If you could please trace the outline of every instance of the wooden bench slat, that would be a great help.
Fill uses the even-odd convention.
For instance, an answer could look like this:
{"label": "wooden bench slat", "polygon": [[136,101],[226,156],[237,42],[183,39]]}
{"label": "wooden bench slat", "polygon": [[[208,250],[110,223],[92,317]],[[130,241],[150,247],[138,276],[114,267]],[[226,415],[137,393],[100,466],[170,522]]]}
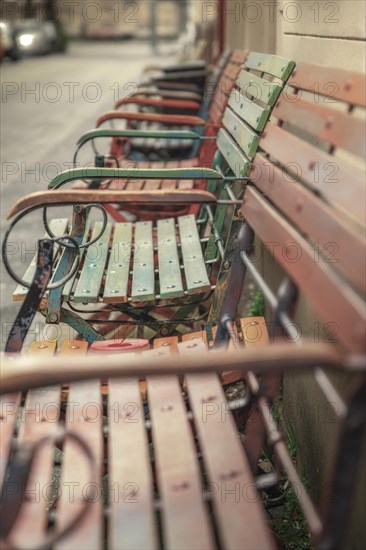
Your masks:
{"label": "wooden bench slat", "polygon": [[[48,522],[48,505],[47,496],[52,478],[52,474],[54,462],[54,443],[47,443],[40,448],[33,462],[27,485],[28,497],[22,506],[15,525],[13,540],[16,546],[26,547],[29,542],[30,533],[32,533],[32,545],[41,544],[44,538]],[[57,435],[60,410],[61,389],[58,385],[41,389],[31,390],[27,394],[18,434],[18,444],[33,444],[39,441],[42,437]],[[50,357],[50,367],[52,362],[51,358],[56,350],[56,342],[52,341],[32,342],[28,355],[42,355]]]}
{"label": "wooden bench slat", "polygon": [[243,92],[268,105],[273,106],[281,92],[282,88],[279,84],[263,79],[243,69],[240,73],[237,82],[237,84]]}
{"label": "wooden bench slat", "polygon": [[[309,244],[255,189],[247,187],[245,202],[241,210],[246,219],[256,232],[263,243],[269,246],[279,242],[281,246],[272,246],[274,256],[284,268],[301,290],[305,292],[307,297],[320,314],[328,323],[334,339],[339,339],[348,349],[352,349],[354,353],[361,353],[365,352],[364,329],[366,318],[363,300],[356,295],[349,287],[345,286],[343,282],[321,256],[314,258],[314,251],[310,248]],[[287,248],[295,245],[297,257],[295,261],[286,259]]]}
{"label": "wooden bench slat", "polygon": [[203,502],[201,481],[195,446],[189,424],[178,378],[173,376],[148,378],[148,398],[152,424],[152,431],[158,488],[162,504],[162,524],[164,547],[174,549],[205,549],[214,547],[208,516],[208,511]]}
{"label": "wooden bench slat", "polygon": [[214,373],[205,375],[187,375],[187,383],[189,399],[193,412],[201,449],[208,474],[209,484],[209,492],[213,493],[213,502],[219,539],[223,548],[259,549],[274,549],[275,545],[268,529],[263,506],[258,500],[250,466],[238,437],[234,420],[228,409],[225,395],[218,377]]}
{"label": "wooden bench slat", "polygon": [[363,231],[357,231],[353,224],[347,223],[347,219],[324,202],[318,196],[299,184],[294,184],[283,169],[273,166],[270,181],[268,177],[268,159],[258,154],[256,163],[261,173],[256,179],[255,184],[292,222],[296,226],[300,228],[316,246],[318,251],[322,251],[329,262],[357,287],[365,293],[366,289],[366,283],[364,275],[365,262],[364,258],[365,238]]}
{"label": "wooden bench slat", "polygon": [[276,105],[273,112],[275,116],[284,121],[301,129],[334,146],[342,148],[363,158],[366,158],[366,153],[365,122],[348,113],[341,112],[323,104],[315,103],[294,95],[286,91],[286,100],[279,100]]}
{"label": "wooden bench slat", "polygon": [[255,70],[275,76],[285,81],[290,76],[291,72],[294,67],[294,62],[282,57],[275,55],[266,54],[254,52],[250,52],[246,61],[245,65],[249,68]]}
{"label": "wooden bench slat", "polygon": [[327,97],[332,101],[341,100],[353,105],[365,107],[366,103],[366,84],[364,74],[338,68],[300,62],[296,64],[296,67],[289,80],[289,84],[297,89],[306,90],[315,94]]}
{"label": "wooden bench slat", "polygon": [[217,145],[227,162],[234,174],[238,177],[243,177],[247,175],[250,167],[250,162],[249,160],[240,149],[236,143],[224,129],[220,129],[217,140]]}
{"label": "wooden bench slat", "polygon": [[[51,230],[54,235],[59,236],[63,236],[66,232],[68,225],[68,219],[52,219],[49,224]],[[23,277],[23,280],[28,283],[31,283],[35,274],[36,266],[37,255],[34,256]],[[25,286],[19,284],[16,288],[13,294],[13,301],[20,301],[24,299],[28,292],[28,288],[24,287]],[[57,254],[60,250],[61,246],[55,242],[54,247],[54,252],[53,257],[56,258]],[[43,238],[47,238],[48,236],[46,232]]]}
{"label": "wooden bench slat", "polygon": [[[80,506],[85,506],[84,499],[91,497],[92,501],[82,521],[73,531],[61,539],[54,547],[58,550],[72,550],[76,548],[87,548],[93,550],[99,550],[103,545],[103,497],[101,473],[102,469],[103,447],[103,411],[102,407],[100,382],[97,380],[71,384],[69,389],[65,423],[67,431],[73,433],[84,440],[88,445],[95,458],[99,475],[97,479],[93,480],[92,486],[87,484],[90,483],[86,458],[80,453],[80,449],[70,440],[66,441],[63,450],[62,470],[60,483],[63,489],[61,493],[57,511],[56,524],[59,529],[64,528],[80,510]],[[87,344],[73,349],[71,344],[67,343],[62,349],[61,353],[85,354],[87,350]]]}
{"label": "wooden bench slat", "polygon": [[176,237],[175,221],[172,217],[164,220],[158,220],[157,225],[158,253],[160,288],[160,294],[161,298],[171,298],[185,295],[184,293]]}
{"label": "wooden bench slat", "polygon": [[[332,203],[338,204],[345,210],[347,214],[352,216],[364,226],[366,222],[366,217],[364,201],[364,175],[346,164],[339,159],[334,157],[278,127],[269,122],[266,128],[265,135],[262,136],[260,147],[279,161],[290,171],[292,167],[302,180],[318,191]],[[254,182],[259,175],[254,173]],[[292,164],[296,157],[296,165]],[[268,176],[269,168],[265,172]]]}
{"label": "wooden bench slat", "polygon": [[109,477],[108,482],[110,489],[110,508],[108,537],[110,548],[129,550],[133,548],[157,549],[158,545],[153,504],[154,492],[147,437],[144,422],[145,418],[138,380],[117,380],[109,380],[108,412],[109,424],[108,450],[109,454]]}
{"label": "wooden bench slat", "polygon": [[210,290],[211,287],[203,257],[202,249],[196,223],[195,216],[191,215],[187,215],[178,217],[179,232],[186,282],[186,288],[190,294],[201,293]]}
{"label": "wooden bench slat", "polygon": [[[104,232],[100,238],[95,244],[88,248],[85,258],[83,267],[80,274],[80,278],[77,284],[73,298],[73,301],[77,303],[94,303],[98,302],[104,271],[106,265],[108,254],[108,249],[111,232],[111,224],[107,224]],[[92,239],[98,236],[102,228],[102,222],[96,222],[93,229],[92,235]]]}
{"label": "wooden bench slat", "polygon": [[133,275],[131,296],[133,300],[138,301],[153,300],[155,296],[154,254],[153,245],[152,222],[144,222],[135,223],[134,252]]}
{"label": "wooden bench slat", "polygon": [[128,298],[128,289],[130,265],[132,250],[132,223],[117,223],[114,227],[113,239],[106,273],[106,277],[103,298],[105,302],[113,303],[126,302]]}
{"label": "wooden bench slat", "polygon": [[258,104],[250,101],[237,90],[233,90],[230,96],[228,104],[232,110],[236,113],[243,119],[253,128],[256,130],[261,131],[263,130],[271,110],[265,109]]}
{"label": "wooden bench slat", "polygon": [[247,157],[252,160],[256,153],[258,146],[260,137],[255,132],[251,130],[249,126],[231,110],[227,108],[223,119],[223,123],[226,128],[235,139]]}

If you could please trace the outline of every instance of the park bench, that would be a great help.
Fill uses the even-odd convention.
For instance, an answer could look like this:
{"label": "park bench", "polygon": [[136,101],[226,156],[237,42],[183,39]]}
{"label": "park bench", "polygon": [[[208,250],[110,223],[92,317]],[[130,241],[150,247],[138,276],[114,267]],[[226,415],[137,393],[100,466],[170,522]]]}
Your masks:
{"label": "park bench", "polygon": [[[220,130],[217,140],[219,154],[215,164],[216,169],[201,168],[165,169],[140,169],[132,172],[120,169],[91,168],[66,171],[55,178],[50,185],[53,190],[20,200],[12,213],[23,210],[26,204],[33,209],[49,201],[75,205],[70,228],[70,235],[77,243],[82,254],[77,270],[67,283],[50,291],[40,306],[48,323],[57,324],[63,322],[73,327],[90,342],[104,338],[93,326],[97,324],[108,325],[111,320],[102,316],[108,312],[118,314],[120,318],[112,324],[126,326],[139,324],[159,335],[170,335],[178,325],[191,324],[207,316],[207,308],[213,290],[217,287],[217,296],[221,295],[227,279],[238,224],[237,211],[260,136],[270,113],[268,105],[273,105],[281,92],[283,84],[295,64],[277,56],[250,54],[247,63],[261,67],[261,72],[276,78],[278,82],[262,79],[243,70],[239,78],[240,89],[234,91],[223,119],[224,128]],[[196,204],[201,207],[199,215],[189,214],[158,220],[155,225],[150,221],[108,223],[104,213],[104,222],[92,223],[86,204],[120,203],[127,210],[146,204],[157,208]],[[134,190],[59,190],[65,183],[84,177],[122,179],[127,177],[136,180],[208,180],[207,190],[193,192],[189,189],[170,190],[170,186],[157,190],[145,189],[144,193]],[[75,263],[75,248],[65,248],[61,242],[56,255],[53,282],[61,281],[70,271]],[[34,275],[34,259],[12,297],[16,300],[23,300],[27,294],[27,286]],[[103,305],[99,315],[91,320],[84,319],[83,314]],[[54,224],[64,233],[69,222],[57,220]],[[259,88],[264,102],[260,104],[253,97]],[[44,223],[49,235],[56,235],[49,226],[44,214]],[[96,245],[97,257],[93,254],[92,245]],[[21,219],[17,217],[9,230]]]}
{"label": "park bench", "polygon": [[[27,480],[24,464],[33,457],[26,500],[10,485],[4,484],[3,497],[8,508],[10,540],[17,547],[27,547],[30,535],[38,547],[46,537],[57,540],[56,548],[179,548],[272,548],[276,546],[260,496],[277,482],[283,470],[289,478],[318,548],[328,550],[341,546],[348,528],[345,519],[350,511],[364,428],[365,367],[364,182],[356,163],[364,154],[361,112],[365,106],[364,79],[355,73],[299,63],[262,136],[240,210],[240,227],[225,294],[212,318],[217,329],[155,339],[149,343],[153,349],[132,355],[89,353],[86,341],[65,342],[55,358],[56,342],[34,342],[31,352],[38,357],[6,359],[2,369],[2,399],[7,421],[2,424],[1,453],[5,458],[0,480],[3,484],[8,466],[11,479]],[[327,400],[333,419],[339,423],[339,446],[330,466],[322,516],[311,502],[271,412],[281,372],[294,376],[311,371]],[[237,319],[236,310],[247,271],[253,276],[273,312],[271,317]],[[40,205],[85,202],[83,191],[56,191],[25,197],[12,210],[12,215]],[[310,304],[328,331],[323,338],[306,338],[307,328],[292,321],[298,299]],[[242,374],[245,391],[238,399],[228,404],[218,376],[226,371]],[[49,486],[56,449],[62,445],[60,488],[54,500],[35,488]],[[351,384],[346,400],[335,386],[326,371],[348,374]],[[266,266],[262,269],[265,247],[269,263],[279,262],[282,278],[276,294]],[[263,444],[276,456],[274,468],[265,475],[257,467]],[[219,149],[236,153],[226,158],[240,184],[242,161],[237,147]],[[102,498],[103,477],[108,473],[109,497]],[[122,349],[127,342],[111,342],[108,351]],[[234,426],[246,419],[244,434]],[[47,267],[46,286],[52,274],[50,261]],[[17,392],[29,389],[25,402]],[[220,139],[234,140],[222,129]],[[201,190],[191,194],[209,200]],[[15,413],[23,404],[19,425]],[[73,500],[64,488],[73,486]],[[104,200],[98,191],[92,201]],[[65,425],[66,436],[57,430]],[[313,82],[320,86],[314,95]],[[16,335],[23,325],[15,325]],[[18,515],[21,500],[25,500]]]}
{"label": "park bench", "polygon": [[[123,112],[117,114],[113,111],[104,114],[97,120],[97,128],[108,121],[115,123],[118,119],[143,131],[163,130],[169,125],[169,131],[190,131],[194,125],[199,129],[203,126],[209,127],[208,135],[213,135],[217,133],[216,125],[220,124],[227,100],[248,54],[244,49],[224,53],[212,74],[208,80],[201,100],[196,97],[166,97],[167,91],[160,97],[142,96],[140,90],[116,102],[115,109],[123,108]],[[128,140],[128,147],[126,151],[126,140],[122,136],[112,141],[111,152],[118,158],[125,157],[128,151],[128,157],[148,158],[152,153],[155,158],[187,158],[196,156],[198,152],[195,142],[189,139],[143,137],[136,137]],[[211,159],[207,150],[205,158],[207,163],[211,163]],[[138,113],[131,111],[131,107],[140,109]],[[149,109],[147,113],[139,112],[143,109]],[[160,113],[173,115],[162,117]],[[83,135],[80,140],[82,143]]]}
{"label": "park bench", "polygon": [[[197,117],[167,116],[163,119],[173,124],[180,118],[183,125],[189,118],[196,127],[194,133],[190,127],[186,130],[170,130],[164,134],[160,130],[154,131],[149,128],[135,132],[130,130],[98,129],[88,132],[79,139],[73,165],[78,166],[78,153],[85,144],[91,141],[96,152],[95,141],[100,138],[112,138],[111,154],[121,167],[127,167],[133,172],[141,168],[172,168],[202,166],[208,166],[212,164],[217,147],[216,136],[220,127],[225,124],[224,113],[230,97],[227,119],[235,124],[230,116],[231,108],[246,117],[245,111],[241,99],[241,88],[246,93],[260,94],[259,108],[256,109],[256,97],[253,101],[252,118],[247,117],[247,123],[258,132],[262,131],[281,90],[291,71],[281,57],[260,55],[263,64],[261,68],[265,67],[266,60],[278,63],[275,86],[272,82],[274,76],[258,70],[258,54],[234,51],[221,76],[208,112],[208,123]],[[152,161],[132,163],[130,159],[123,156],[126,140],[134,142],[135,136],[153,143],[157,146],[163,142],[176,143],[180,146],[187,140],[197,144],[193,149],[194,157],[186,160],[157,162]],[[136,180],[108,180],[107,185],[108,189],[148,191],[152,189],[176,188],[181,189],[206,188],[206,182],[199,180],[184,180],[171,178],[168,182],[164,180],[140,179]],[[197,207],[180,207],[179,211],[167,207],[155,209],[150,205],[130,206],[130,211],[139,219],[148,219],[186,213],[197,213]],[[117,118],[129,120],[137,116],[127,112],[120,113],[112,112],[104,115],[97,121],[99,125],[103,122]],[[117,221],[126,221],[118,205],[109,205],[107,208],[110,215]],[[97,154],[96,161],[101,165],[112,162]],[[157,115],[139,114],[139,116],[156,120]],[[251,143],[252,155],[258,141],[254,138]],[[98,181],[92,180],[90,185],[95,188],[99,185]],[[256,81],[259,73],[264,80]],[[249,106],[247,98],[245,108]],[[266,110],[260,110],[265,104]],[[80,183],[76,182],[76,187],[80,187]],[[258,84],[262,82],[262,90]],[[202,129],[197,131],[200,124]],[[164,118],[160,115],[160,121]],[[236,132],[240,131],[237,127]]]}
{"label": "park bench", "polygon": [[[33,342],[29,357],[4,358],[1,373],[2,436],[0,440],[2,463],[0,479],[4,517],[1,534],[5,547],[30,548],[42,547],[99,549],[216,548],[259,550],[279,547],[271,526],[271,515],[262,502],[265,495],[286,477],[297,498],[316,547],[323,550],[345,547],[349,514],[359,465],[365,422],[364,400],[366,387],[364,282],[362,260],[365,255],[359,172],[334,155],[340,147],[358,154],[358,134],[352,144],[339,133],[339,124],[354,128],[349,137],[360,131],[357,117],[351,111],[362,104],[358,76],[342,71],[337,73],[337,104],[344,102],[350,107],[346,112],[306,100],[301,94],[323,75],[324,83],[335,74],[326,69],[299,65],[289,84],[297,91],[297,102],[287,89],[289,102],[276,108],[277,124],[269,123],[240,211],[245,221],[240,229],[227,289],[217,315],[214,342],[210,330],[154,339],[149,350],[121,355],[127,341],[110,342],[107,356],[89,350],[86,341],[65,341],[56,355],[57,342]],[[324,395],[333,421],[339,423],[339,439],[329,463],[329,478],[324,482],[322,514],[312,501],[287,449],[283,429],[279,428],[272,409],[282,372],[291,377],[311,372]],[[258,282],[273,316],[238,318],[237,308],[247,272]],[[294,309],[300,297],[309,301],[320,318],[333,329],[325,341],[306,339],[306,328],[293,322]],[[282,278],[276,293],[265,269],[263,273],[257,237],[272,258],[282,266]],[[238,373],[244,383],[244,391],[232,401],[225,396],[219,376],[226,371]],[[347,375],[350,389],[344,398],[331,380],[332,373]],[[52,258],[49,247],[48,262],[40,262],[39,282],[45,286],[50,281]],[[328,163],[336,164],[340,180],[327,189]],[[315,133],[317,145],[296,135],[295,127]],[[274,456],[270,469],[260,469],[263,446],[266,456]],[[43,204],[64,202],[54,193],[44,193]],[[35,196],[18,204],[17,211],[35,204]],[[313,126],[308,119],[315,114],[324,121]],[[319,163],[320,179],[313,179],[314,164]],[[335,253],[326,246],[331,240],[338,247]],[[344,83],[354,83],[353,91],[344,90]],[[324,134],[323,127],[331,120],[333,124]],[[54,481],[54,471],[59,470],[59,482]],[[264,174],[264,161],[272,176]],[[284,146],[277,145],[279,132]],[[346,184],[351,194],[343,192]]]}

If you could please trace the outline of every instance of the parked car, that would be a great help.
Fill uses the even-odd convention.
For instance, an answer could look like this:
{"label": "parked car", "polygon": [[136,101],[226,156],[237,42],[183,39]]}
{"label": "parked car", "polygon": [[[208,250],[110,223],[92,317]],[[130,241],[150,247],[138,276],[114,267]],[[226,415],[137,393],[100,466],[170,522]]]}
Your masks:
{"label": "parked car", "polygon": [[18,61],[20,54],[15,38],[14,40],[13,29],[8,23],[0,21],[0,60],[6,57],[8,57],[14,61]]}
{"label": "parked car", "polygon": [[14,27],[15,41],[20,52],[25,55],[42,55],[65,50],[64,41],[61,36],[55,23],[50,21],[39,22],[32,20],[28,20],[15,23]]}

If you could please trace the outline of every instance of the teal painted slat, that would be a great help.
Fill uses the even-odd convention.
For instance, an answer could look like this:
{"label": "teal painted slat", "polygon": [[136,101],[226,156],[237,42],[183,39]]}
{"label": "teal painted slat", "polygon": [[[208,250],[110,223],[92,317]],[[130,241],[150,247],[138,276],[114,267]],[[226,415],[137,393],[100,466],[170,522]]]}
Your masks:
{"label": "teal painted slat", "polygon": [[[84,263],[76,289],[73,297],[73,301],[79,303],[94,303],[98,302],[104,271],[106,265],[108,253],[108,249],[111,232],[111,224],[107,224],[105,231],[99,240],[88,248]],[[98,236],[102,228],[102,222],[96,222],[92,234],[92,239]]]}
{"label": "teal painted slat", "polygon": [[218,147],[234,174],[238,177],[244,177],[248,175],[251,164],[249,160],[242,152],[239,146],[235,142],[229,135],[226,131],[221,129],[219,132],[217,141]]}
{"label": "teal painted slat", "polygon": [[172,218],[163,220],[159,220],[157,224],[158,248],[159,275],[160,287],[160,295],[163,299],[183,296],[184,292],[180,266],[176,236],[175,220]]}
{"label": "teal painted slat", "polygon": [[211,287],[207,272],[206,266],[204,260],[198,231],[194,214],[178,217],[178,222],[182,254],[185,273],[186,283],[187,290],[189,294],[195,294],[208,291]]}
{"label": "teal painted slat", "polygon": [[135,235],[134,244],[133,275],[131,297],[133,301],[143,301],[154,300],[155,296],[154,252],[153,245],[152,222],[143,221],[135,223]]}
{"label": "teal painted slat", "polygon": [[128,298],[128,289],[130,266],[132,247],[132,223],[115,223],[112,244],[108,265],[106,272],[106,277],[103,297],[103,301],[108,303],[119,302],[126,302]]}

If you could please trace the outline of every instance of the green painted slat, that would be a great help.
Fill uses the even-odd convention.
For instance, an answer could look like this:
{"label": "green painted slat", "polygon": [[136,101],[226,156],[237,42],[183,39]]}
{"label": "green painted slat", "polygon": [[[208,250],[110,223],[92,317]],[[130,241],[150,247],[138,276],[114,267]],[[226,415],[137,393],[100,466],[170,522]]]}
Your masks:
{"label": "green painted slat", "polygon": [[196,168],[157,169],[141,168],[119,169],[116,168],[83,167],[64,171],[59,174],[49,183],[48,188],[53,189],[59,188],[64,184],[71,181],[87,178],[116,179],[187,179],[191,180],[198,179],[216,179],[221,177],[214,169],[198,167]]}
{"label": "green painted slat", "polygon": [[249,55],[246,61],[245,66],[251,69],[270,74],[279,78],[285,81],[290,75],[292,71],[295,66],[295,62],[285,58],[278,56],[253,52],[249,54]]}
{"label": "green painted slat", "polygon": [[226,109],[223,121],[226,129],[240,146],[242,150],[249,159],[253,159],[257,150],[259,142],[259,135],[258,135],[230,109]]}
{"label": "green painted slat", "polygon": [[[85,260],[75,292],[73,297],[73,301],[79,303],[94,303],[98,302],[103,276],[108,254],[108,249],[111,232],[111,224],[107,224],[105,231],[99,240],[88,248]],[[92,234],[92,239],[98,236],[102,228],[102,222],[96,222]]]}
{"label": "green painted slat", "polygon": [[246,93],[253,96],[256,99],[270,106],[274,105],[282,89],[281,85],[270,82],[259,77],[244,70],[242,70],[239,75],[237,82],[241,89]]}
{"label": "green painted slat", "polygon": [[172,218],[163,220],[159,220],[157,224],[158,248],[159,275],[160,287],[160,292],[161,298],[171,298],[185,295],[184,294],[176,236],[175,220]]}
{"label": "green painted slat", "polygon": [[154,300],[155,296],[154,254],[153,245],[152,222],[139,222],[135,224],[134,256],[133,275],[132,288],[131,297],[133,301],[139,301]]}
{"label": "green painted slat", "polygon": [[271,111],[262,107],[246,97],[237,90],[234,90],[230,96],[228,104],[239,117],[244,120],[253,128],[261,132],[264,128]]}
{"label": "green painted slat", "polygon": [[[65,300],[69,300],[75,280],[77,276],[77,272],[74,277],[67,282],[64,286],[62,294],[62,298]],[[86,222],[85,227],[84,236],[82,240],[82,244],[86,243],[89,239],[90,228],[91,226],[91,221],[89,217]],[[81,254],[81,262],[87,253],[87,249],[82,249]],[[62,255],[66,253],[66,249],[62,254]],[[62,256],[60,260],[61,262],[62,258]]]}
{"label": "green painted slat", "polygon": [[187,290],[189,294],[195,294],[208,291],[211,287],[204,261],[200,240],[194,215],[186,215],[178,218],[179,229],[183,261],[185,273]]}
{"label": "green painted slat", "polygon": [[[61,236],[65,234],[68,226],[68,219],[54,219],[49,222],[51,232],[57,236]],[[35,255],[22,278],[25,282],[30,283],[32,282],[35,273],[37,260],[37,255]],[[28,288],[18,284],[13,294],[13,301],[19,301],[24,299],[28,292]],[[56,244],[54,246],[54,258],[56,257],[57,253],[60,249],[60,245]],[[49,236],[45,233],[44,238],[46,238]]]}
{"label": "green painted slat", "polygon": [[108,265],[106,272],[106,277],[103,297],[103,301],[111,303],[116,302],[126,302],[128,298],[128,288],[130,265],[132,246],[132,223],[115,223],[111,250]]}
{"label": "green painted slat", "polygon": [[248,176],[251,164],[248,158],[245,157],[240,148],[235,142],[229,135],[226,131],[221,129],[218,134],[217,143],[218,147],[234,174],[238,177],[243,177]]}

